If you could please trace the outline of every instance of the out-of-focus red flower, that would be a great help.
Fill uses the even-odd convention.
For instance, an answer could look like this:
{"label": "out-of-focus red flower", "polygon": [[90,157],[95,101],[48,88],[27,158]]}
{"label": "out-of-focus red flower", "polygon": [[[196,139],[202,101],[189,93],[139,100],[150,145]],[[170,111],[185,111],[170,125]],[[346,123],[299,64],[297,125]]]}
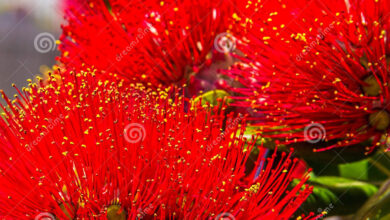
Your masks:
{"label": "out-of-focus red flower", "polygon": [[254,177],[256,170],[245,176],[245,164],[256,141],[244,139],[243,133],[245,126],[241,125],[242,118],[233,118],[217,108],[207,109],[191,103],[168,90],[151,91],[140,86],[96,80],[94,70],[70,73],[70,77],[63,77],[60,84],[54,76],[39,85],[33,84],[19,92],[19,97],[12,101],[2,94],[9,106],[2,106],[4,113],[0,121],[0,203],[0,216],[5,219],[57,218],[62,219],[90,218],[105,219],[133,219],[137,218],[178,219],[215,219],[232,216],[242,219],[288,219],[313,190],[304,184],[308,177],[304,175],[299,184],[288,192],[287,188],[292,179],[292,172],[298,163],[285,153],[280,161],[275,161],[275,155],[267,159],[267,164],[258,177]]}
{"label": "out-of-focus red flower", "polygon": [[[244,44],[239,47],[247,56],[243,59],[251,64],[239,65],[228,73],[245,87],[236,89],[240,94],[237,98],[237,105],[253,107],[266,115],[258,125],[264,136],[279,138],[286,143],[305,141],[314,142],[329,141],[328,146],[319,150],[324,150],[336,147],[348,146],[370,140],[373,146],[368,151],[383,143],[383,135],[388,136],[390,121],[390,90],[388,85],[390,74],[389,62],[390,50],[389,42],[390,22],[390,4],[387,0],[305,1],[294,1],[284,0],[270,3],[266,7],[262,7],[263,12],[256,15],[247,23],[249,34]],[[256,7],[251,5],[247,10],[260,10]]]}
{"label": "out-of-focus red flower", "polygon": [[227,32],[230,28],[233,12],[235,8],[234,1],[229,0],[213,1],[204,0],[198,1],[191,1],[185,0],[175,1],[171,0],[163,1],[107,0],[66,0],[66,16],[67,24],[63,26],[63,34],[60,39],[61,43],[60,48],[62,52],[60,60],[69,67],[80,67],[84,63],[94,66],[105,71],[105,76],[115,72],[120,78],[135,82],[149,83],[154,86],[178,83],[182,84],[188,82],[193,74],[205,65],[210,64],[212,49],[216,43],[216,37]]}

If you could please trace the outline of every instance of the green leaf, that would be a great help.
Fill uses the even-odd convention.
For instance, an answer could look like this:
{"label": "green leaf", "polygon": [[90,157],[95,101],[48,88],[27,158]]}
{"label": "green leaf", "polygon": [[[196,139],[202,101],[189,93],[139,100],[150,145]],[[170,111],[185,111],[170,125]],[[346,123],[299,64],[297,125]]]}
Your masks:
{"label": "green leaf", "polygon": [[320,203],[324,205],[337,202],[337,197],[335,193],[334,193],[330,190],[324,187],[319,186],[315,186],[313,189],[313,193],[309,196],[309,199],[312,199],[312,202]]}
{"label": "green leaf", "polygon": [[370,166],[368,159],[367,159],[356,162],[344,164],[341,164],[338,166],[339,170],[340,176],[353,179],[367,181],[368,179],[368,170]]}
{"label": "green leaf", "polygon": [[[256,136],[258,137],[256,143],[257,146],[262,146],[272,150],[274,150],[276,145],[275,146],[275,142],[272,139],[268,138],[263,138],[259,136],[257,136],[258,134],[258,127],[254,126],[246,126],[244,136],[248,138],[248,139],[252,137],[252,136]],[[286,151],[289,149],[284,145],[278,145],[278,151]]]}
{"label": "green leaf", "polygon": [[353,180],[341,177],[331,176],[322,176],[311,179],[310,182],[327,188],[337,193],[344,193],[356,196],[367,197],[367,198],[373,195],[377,192],[377,187],[371,184],[365,182]]}
{"label": "green leaf", "polygon": [[225,102],[225,103],[229,104],[234,101],[228,97],[231,95],[229,93],[223,90],[211,90],[213,91],[209,91],[195,98],[193,102],[196,103],[200,102],[201,100],[201,105],[204,105],[209,104],[212,106],[216,106],[220,104],[221,103],[220,100],[224,100]]}
{"label": "green leaf", "polygon": [[[329,209],[329,207],[333,208],[335,206],[332,204],[336,204],[338,203],[338,199],[336,194],[330,190],[325,187],[315,185],[313,189],[313,191],[306,200],[301,206],[299,211],[296,213],[302,214],[302,212],[308,214],[311,212],[318,214],[322,213],[325,210]],[[300,180],[295,179],[292,183],[292,187],[296,186],[299,182]]]}
{"label": "green leaf", "polygon": [[329,215],[335,215],[337,214],[342,215],[353,214],[363,205],[365,201],[377,192],[377,186],[368,183],[335,176],[322,176],[316,177],[314,176],[309,179],[308,184],[314,186],[313,192],[301,208],[306,211],[313,211],[319,214],[322,210],[327,210]]}
{"label": "green leaf", "polygon": [[378,153],[366,159],[359,161],[351,163],[341,164],[340,163],[338,167],[340,176],[353,179],[371,182],[375,183],[376,182],[381,182],[385,180],[390,177],[390,158],[386,154],[382,152],[378,152]]}

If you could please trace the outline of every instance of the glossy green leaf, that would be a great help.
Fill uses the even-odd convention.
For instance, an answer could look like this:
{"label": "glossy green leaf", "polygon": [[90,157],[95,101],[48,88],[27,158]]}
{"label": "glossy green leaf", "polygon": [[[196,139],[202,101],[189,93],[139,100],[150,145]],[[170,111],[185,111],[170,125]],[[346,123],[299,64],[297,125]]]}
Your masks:
{"label": "glossy green leaf", "polygon": [[328,215],[341,215],[354,214],[364,203],[369,198],[377,192],[377,186],[368,183],[335,176],[322,176],[316,177],[314,176],[309,179],[308,183],[314,187],[313,192],[309,197],[307,201],[303,204],[302,209],[308,212],[313,211],[319,214],[324,210],[328,210]]}
{"label": "glossy green leaf", "polygon": [[375,183],[383,181],[390,177],[390,158],[386,154],[382,152],[378,152],[378,153],[366,159],[359,161],[351,163],[341,164],[338,165],[339,175],[343,177],[364,181]]}
{"label": "glossy green leaf", "polygon": [[339,193],[352,194],[358,196],[367,197],[367,198],[373,195],[377,192],[377,187],[371,184],[365,182],[353,180],[341,177],[331,176],[322,176],[311,179],[310,182],[327,188],[333,191],[334,192]]}

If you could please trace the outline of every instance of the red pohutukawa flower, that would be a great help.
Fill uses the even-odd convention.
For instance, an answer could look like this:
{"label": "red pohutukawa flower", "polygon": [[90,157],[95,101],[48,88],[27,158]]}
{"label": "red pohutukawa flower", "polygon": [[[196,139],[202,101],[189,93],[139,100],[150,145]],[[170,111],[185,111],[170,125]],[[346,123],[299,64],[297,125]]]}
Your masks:
{"label": "red pohutukawa flower", "polygon": [[266,162],[266,166],[255,179],[255,171],[245,176],[245,165],[255,140],[245,140],[240,120],[224,114],[222,110],[203,108],[197,104],[192,104],[170,91],[150,91],[140,86],[119,84],[96,80],[93,70],[70,75],[74,78],[63,78],[60,85],[52,76],[45,84],[37,85],[33,84],[19,92],[20,96],[13,101],[4,96],[7,105],[0,123],[0,204],[0,216],[5,219],[57,218],[62,219],[133,219],[137,218],[172,219],[215,219],[234,216],[240,219],[288,219],[313,190],[304,184],[308,177],[306,173],[299,184],[287,191],[292,178],[292,172],[298,163],[285,153],[280,161],[275,161],[275,155],[265,161],[257,161],[257,167]]}
{"label": "red pohutukawa flower", "polygon": [[183,83],[189,75],[198,71],[209,59],[217,35],[224,34],[229,28],[230,22],[234,9],[233,1],[211,1],[207,0],[195,1],[182,0],[178,1],[169,0],[165,1],[155,0],[150,1],[104,0],[66,0],[66,12],[65,17],[68,22],[63,28],[60,47],[62,54],[60,60],[69,67],[80,67],[84,63],[95,66],[109,74],[113,72],[124,79],[134,82],[141,81],[156,86],[161,84],[166,85],[179,82]]}
{"label": "red pohutukawa flower", "polygon": [[[372,144],[368,151],[383,143],[389,131],[390,119],[390,90],[388,85],[390,74],[389,62],[390,52],[389,42],[390,22],[389,12],[390,4],[387,0],[305,1],[286,1],[268,3],[273,7],[262,7],[263,13],[256,14],[248,25],[252,27],[246,41],[249,45],[242,45],[241,49],[248,56],[244,59],[252,63],[248,65],[240,65],[229,73],[246,87],[234,90],[240,93],[237,104],[252,107],[263,112],[266,116],[260,124],[263,135],[281,139],[286,143],[305,141],[314,142],[329,141],[328,146],[319,150],[351,145],[370,140]],[[257,10],[255,6],[249,4],[248,10]],[[269,19],[264,19],[265,14]]]}

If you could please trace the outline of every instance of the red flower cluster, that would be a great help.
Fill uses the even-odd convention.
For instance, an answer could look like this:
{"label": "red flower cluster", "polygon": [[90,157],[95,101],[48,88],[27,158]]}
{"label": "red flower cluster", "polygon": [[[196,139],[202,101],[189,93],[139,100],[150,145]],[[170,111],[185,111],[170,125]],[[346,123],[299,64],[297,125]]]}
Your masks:
{"label": "red flower cluster", "polygon": [[304,184],[308,177],[304,176],[298,185],[288,191],[287,187],[291,181],[292,170],[297,166],[297,161],[290,159],[290,155],[284,155],[279,162],[275,162],[275,155],[265,161],[257,161],[257,167],[266,162],[266,166],[257,178],[253,172],[245,176],[245,164],[255,143],[254,139],[247,141],[243,136],[244,126],[240,126],[231,115],[224,117],[225,113],[217,108],[208,110],[195,103],[190,103],[169,90],[151,91],[140,86],[97,80],[93,71],[72,73],[58,83],[54,76],[39,85],[33,84],[19,92],[20,96],[12,102],[3,94],[8,106],[2,106],[5,113],[0,120],[0,187],[0,216],[5,219],[27,219],[43,217],[65,219],[140,219],[144,218],[169,219],[216,219],[232,215],[240,219],[288,219],[313,190]]}
{"label": "red flower cluster", "polygon": [[173,83],[186,83],[185,79],[191,74],[198,71],[201,66],[209,59],[217,35],[226,32],[231,24],[231,20],[234,9],[234,1],[227,0],[217,1],[203,0],[199,1],[175,0],[156,1],[98,0],[67,0],[66,9],[66,17],[68,24],[63,27],[63,33],[60,47],[62,54],[60,61],[65,64],[67,68],[74,67],[78,68],[84,63],[91,65],[105,71],[107,75],[112,73],[132,82],[142,82],[149,83],[154,86],[162,85],[169,85]]}
{"label": "red flower cluster", "polygon": [[[390,128],[390,89],[388,84],[390,75],[389,60],[390,55],[389,36],[390,31],[389,0],[357,0],[335,1],[301,0],[297,1],[283,0],[276,2],[270,2],[260,9],[263,13],[258,13],[247,23],[249,35],[246,39],[247,44],[239,47],[247,56],[244,60],[250,63],[245,65],[239,65],[228,74],[243,84],[245,88],[236,89],[241,95],[237,97],[237,105],[253,107],[267,115],[258,125],[265,136],[282,139],[286,143],[305,141],[316,142],[324,140],[332,143],[321,150],[350,145],[370,140],[373,146],[367,150],[384,143]],[[247,10],[260,10],[257,6],[248,3]],[[315,136],[310,135],[311,127],[320,132]]]}

